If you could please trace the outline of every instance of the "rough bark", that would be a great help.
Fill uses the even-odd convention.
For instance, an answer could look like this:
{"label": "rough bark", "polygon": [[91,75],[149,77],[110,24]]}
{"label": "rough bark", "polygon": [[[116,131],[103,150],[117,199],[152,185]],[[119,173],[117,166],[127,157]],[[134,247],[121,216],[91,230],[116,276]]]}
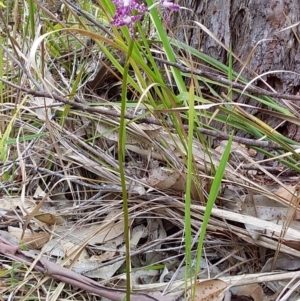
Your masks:
{"label": "rough bark", "polygon": [[[180,20],[197,20],[207,27],[217,39],[224,43],[227,47],[231,46],[234,53],[244,62],[248,62],[249,69],[242,74],[249,79],[254,77],[258,74],[262,74],[269,71],[282,70],[281,72],[263,77],[267,83],[280,93],[297,94],[300,89],[300,76],[283,71],[292,71],[300,74],[300,28],[298,26],[285,30],[284,29],[293,24],[297,24],[300,19],[300,2],[297,0],[213,0],[206,1],[200,0],[185,0],[183,5],[192,10],[181,10],[180,15]],[[190,45],[224,63],[227,61],[227,53],[220,45],[209,36],[201,31],[192,21],[178,22],[178,17],[176,26],[181,28],[177,32],[177,37],[181,40],[186,41],[186,36]],[[236,60],[234,64],[235,71],[240,71],[242,67],[240,63]],[[276,123],[275,119],[268,122],[274,126]],[[293,129],[299,137],[300,140],[300,131]],[[193,25],[191,27],[185,26],[183,24]],[[253,52],[248,61],[248,56]],[[258,85],[263,85],[258,80]],[[287,130],[291,133],[291,128]]]}

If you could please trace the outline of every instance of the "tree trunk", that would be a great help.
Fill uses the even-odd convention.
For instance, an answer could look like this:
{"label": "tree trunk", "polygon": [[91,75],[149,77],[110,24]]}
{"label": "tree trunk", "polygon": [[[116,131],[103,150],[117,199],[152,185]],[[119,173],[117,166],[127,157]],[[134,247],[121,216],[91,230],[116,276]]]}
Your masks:
{"label": "tree trunk", "polygon": [[[291,71],[300,74],[300,43],[299,26],[284,30],[284,29],[300,21],[300,0],[294,0],[191,0],[185,0],[183,6],[192,10],[180,10],[180,20],[197,20],[210,30],[212,34],[229,48],[231,46],[234,54],[239,57],[242,62],[247,62],[248,69],[242,74],[250,80],[257,75],[270,71],[282,70],[276,73],[265,76],[264,80],[279,93],[296,94],[300,91],[300,76],[286,71]],[[197,25],[190,21],[187,27],[182,26],[178,33],[178,38],[185,42],[187,36],[189,44],[221,62],[227,64],[228,53],[214,40],[207,34],[201,31]],[[296,140],[300,141],[300,130],[296,129],[287,129],[289,135],[294,131]],[[237,60],[233,63],[235,71],[239,72],[243,66]],[[278,120],[272,119],[267,122],[272,126],[278,125]],[[257,85],[265,86],[258,80]],[[176,25],[180,27],[178,20]]]}

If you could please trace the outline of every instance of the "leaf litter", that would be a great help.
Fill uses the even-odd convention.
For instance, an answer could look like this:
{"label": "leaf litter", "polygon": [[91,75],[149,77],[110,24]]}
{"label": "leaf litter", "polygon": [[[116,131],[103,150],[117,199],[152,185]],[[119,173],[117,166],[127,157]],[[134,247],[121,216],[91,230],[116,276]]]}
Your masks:
{"label": "leaf litter", "polygon": [[[33,195],[42,196],[43,200],[28,198],[21,204],[21,199],[3,197],[0,206],[2,219],[7,226],[7,234],[5,238],[14,245],[21,240],[24,246],[48,256],[59,263],[63,259],[77,274],[100,280],[104,283],[122,288],[124,284],[124,275],[121,271],[125,260],[124,238],[119,183],[114,171],[104,167],[90,157],[86,143],[79,136],[83,149],[79,150],[77,145],[65,136],[66,131],[54,124],[56,140],[60,143],[61,158],[74,168],[74,175],[67,177],[70,183],[63,183],[54,175],[44,174],[58,187],[55,194],[49,196],[37,183],[43,172],[31,176]],[[245,285],[246,289],[232,290],[241,287],[235,275],[266,271],[265,261],[269,263],[275,258],[270,251],[276,252],[279,239],[282,244],[280,252],[286,256],[294,255],[296,263],[300,249],[293,247],[299,240],[299,213],[286,205],[297,203],[297,186],[286,185],[270,190],[257,184],[229,165],[227,169],[227,178],[228,184],[224,184],[219,202],[213,210],[206,241],[204,261],[208,263],[198,277],[219,278],[219,280],[210,280],[212,293],[205,297],[202,288],[196,297],[200,300],[222,300],[225,289],[230,285],[232,295],[241,293],[259,301],[260,292],[253,297],[253,284]],[[138,124],[133,124],[132,138],[127,141],[129,157],[127,164],[130,177],[128,183],[130,198],[132,260],[132,285],[140,288],[145,284],[148,292],[155,291],[155,286],[151,287],[159,281],[163,285],[173,279],[168,291],[180,290],[185,268],[178,266],[184,253],[184,242],[181,235],[168,241],[168,233],[174,234],[184,227],[182,218],[184,209],[182,197],[185,188],[186,174],[183,161],[184,149],[178,147],[181,141],[174,135],[170,138],[163,128],[154,127],[155,134],[151,136],[151,130],[147,127],[147,134],[142,126],[137,132]],[[211,162],[200,145],[195,141],[194,146],[195,161],[199,170],[199,176],[203,182],[200,189],[205,189],[205,184],[211,180],[202,170],[210,169]],[[116,162],[114,155],[117,142],[115,135],[104,134],[99,137],[98,145],[108,147],[102,158],[108,165]],[[86,187],[72,180],[77,179],[85,183],[85,178],[79,176],[83,172],[97,175],[105,185],[94,183],[99,186],[98,193],[90,193]],[[194,235],[200,226],[205,207],[196,202],[192,206],[191,215]],[[32,216],[25,232],[20,226],[41,201],[43,206]],[[225,284],[220,295],[213,281],[222,281],[225,276]],[[291,269],[284,265],[274,266],[281,270],[298,270],[298,266],[293,264]],[[98,131],[108,132],[113,120],[108,119],[105,129],[97,127]],[[263,254],[265,262],[252,255],[250,254]],[[213,158],[215,165],[220,155],[215,151]],[[163,163],[171,163],[176,169],[160,165]],[[242,183],[243,189],[237,188],[235,183]],[[287,282],[280,281],[282,290]],[[40,160],[38,151],[33,158]],[[34,153],[35,145],[30,150]],[[197,195],[197,188],[192,192]]]}
{"label": "leaf litter", "polygon": [[[22,207],[20,199],[3,197],[0,206],[2,220],[6,221],[8,240],[14,245],[22,238],[22,243],[29,249],[38,251],[59,263],[63,260],[76,274],[100,280],[103,284],[116,286],[122,288],[125,280],[122,271],[125,262],[124,233],[121,204],[119,185],[113,172],[102,167],[83,152],[79,155],[76,145],[69,141],[58,130],[55,134],[60,142],[62,158],[73,165],[77,169],[96,174],[107,182],[104,186],[95,183],[100,189],[96,198],[83,185],[80,191],[70,191],[70,184],[56,183],[60,188],[60,194],[49,195],[43,192],[43,204],[38,212],[33,215],[24,234],[22,227],[10,226],[13,220],[21,223],[41,200],[27,197]],[[286,206],[297,202],[297,186],[284,186],[272,190],[257,184],[238,171],[228,166],[228,184],[224,184],[219,200],[212,212],[205,245],[205,256],[202,260],[208,263],[199,275],[201,280],[197,286],[197,300],[222,300],[226,291],[234,295],[250,296],[253,300],[262,300],[262,281],[254,284],[259,272],[264,273],[274,260],[279,241],[281,242],[280,257],[278,264],[291,256],[288,262],[294,259],[294,264],[283,263],[274,267],[281,271],[282,279],[277,288],[283,290],[287,284],[283,271],[300,269],[297,264],[300,253],[298,249],[290,246],[299,241],[299,212]],[[139,162],[141,170],[132,168],[127,162],[131,175],[128,184],[130,196],[130,202],[132,262],[132,286],[146,292],[162,291],[164,286],[173,279],[169,289],[169,296],[183,289],[184,266],[180,268],[179,264],[184,253],[184,242],[181,234],[168,241],[168,235],[178,233],[184,226],[182,218],[184,209],[182,197],[184,191],[186,176],[182,158],[183,148],[178,153],[174,152],[176,136],[167,140],[163,147],[158,144],[164,131],[161,127],[159,136],[153,137],[147,143],[148,135],[143,136],[143,128],[138,132],[142,139],[134,132],[135,149],[130,149],[130,158]],[[201,171],[204,167],[209,168],[211,162],[205,156],[199,145],[195,144],[195,156],[203,183],[209,182],[210,178]],[[192,205],[191,215],[194,235],[199,229],[205,208],[199,201]],[[100,138],[102,145],[108,145],[107,162],[113,161],[114,148],[117,141],[105,135]],[[240,275],[253,273],[253,277],[248,284],[240,285]],[[171,162],[180,169],[160,166],[161,162]],[[80,185],[70,181],[73,189],[79,189]],[[30,179],[37,184],[37,178],[34,174]],[[158,145],[156,149],[149,150],[149,145]],[[212,292],[206,295],[206,284]],[[269,282],[264,282],[263,288],[269,287]],[[32,187],[40,190],[40,185],[32,185]],[[243,190],[239,186],[235,183],[243,183]],[[157,289],[154,285],[160,282],[161,286]],[[218,159],[218,153],[214,154],[214,160]],[[55,182],[55,176],[51,175],[51,181]],[[155,160],[150,157],[155,153],[161,156],[155,155]],[[76,194],[86,197],[75,198]],[[219,288],[218,281],[223,284]]]}

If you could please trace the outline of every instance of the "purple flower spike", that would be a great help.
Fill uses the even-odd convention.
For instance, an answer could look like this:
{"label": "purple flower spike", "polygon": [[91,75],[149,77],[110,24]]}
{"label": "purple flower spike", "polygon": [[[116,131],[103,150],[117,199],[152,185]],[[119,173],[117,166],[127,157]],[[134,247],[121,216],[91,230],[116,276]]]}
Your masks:
{"label": "purple flower spike", "polygon": [[[131,37],[134,38],[134,24],[141,19],[144,14],[149,10],[143,3],[139,3],[138,0],[112,0],[116,7],[116,12],[111,23],[111,24],[116,26],[121,27],[126,25],[129,26],[130,32]],[[174,3],[170,0],[160,0],[150,7],[158,5],[164,8],[175,10],[179,10],[180,6]]]}
{"label": "purple flower spike", "polygon": [[127,25],[129,25],[131,38],[132,37],[133,39],[134,31],[134,26],[135,22],[139,21],[142,17],[148,10],[148,9],[145,5],[140,3],[135,0],[112,0],[116,7],[116,12],[111,23],[113,25],[120,27]]}

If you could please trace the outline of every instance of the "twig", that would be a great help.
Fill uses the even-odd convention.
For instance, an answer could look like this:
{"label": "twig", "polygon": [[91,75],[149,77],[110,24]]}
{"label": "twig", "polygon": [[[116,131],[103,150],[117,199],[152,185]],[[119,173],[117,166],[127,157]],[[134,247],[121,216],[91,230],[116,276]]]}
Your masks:
{"label": "twig", "polygon": [[[181,71],[184,72],[188,73],[192,73],[195,75],[204,76],[210,79],[215,81],[240,90],[243,91],[245,87],[245,84],[241,84],[227,80],[222,76],[218,74],[206,71],[199,70],[193,70],[182,65],[178,63],[174,63],[157,57],[153,58],[157,61],[170,66],[175,67]],[[267,96],[289,100],[300,101],[300,97],[299,96],[289,95],[278,93],[270,92],[260,88],[252,86],[250,86],[246,88],[248,92],[254,93]]]}
{"label": "twig", "polygon": [[[284,148],[280,145],[274,142],[270,141],[263,141],[246,138],[245,138],[234,136],[233,141],[247,145],[252,146],[267,148],[272,149],[281,149]],[[224,140],[228,140],[229,139],[229,135],[221,132],[202,128],[197,128],[197,129],[200,133],[220,139]],[[300,145],[289,145],[290,147],[294,149],[298,149]]]}
{"label": "twig", "polygon": [[104,32],[112,38],[113,36],[111,32],[100,23],[93,17],[89,14],[83,10],[77,5],[73,3],[72,2],[67,0],[63,0],[66,4],[74,10],[78,15],[82,16],[90,22],[95,26],[102,30]]}

